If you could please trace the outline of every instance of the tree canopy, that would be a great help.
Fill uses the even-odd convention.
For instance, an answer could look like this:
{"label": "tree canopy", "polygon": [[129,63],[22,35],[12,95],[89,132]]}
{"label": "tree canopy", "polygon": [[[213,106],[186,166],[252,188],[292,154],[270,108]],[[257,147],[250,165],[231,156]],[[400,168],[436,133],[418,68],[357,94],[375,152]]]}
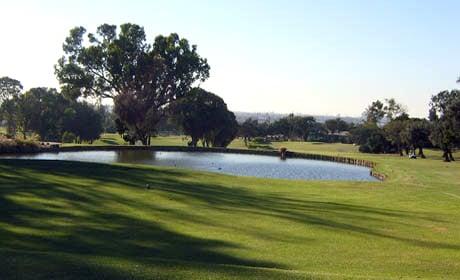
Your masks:
{"label": "tree canopy", "polygon": [[4,101],[8,99],[18,95],[22,90],[23,88],[22,84],[17,80],[6,76],[0,78],[0,104]]}
{"label": "tree canopy", "polygon": [[407,109],[403,104],[399,103],[393,98],[388,98],[390,99],[385,99],[385,106],[383,107],[383,111],[384,111],[386,116],[390,121],[402,116],[403,115],[407,115]]}
{"label": "tree canopy", "polygon": [[196,45],[190,45],[187,40],[174,33],[168,36],[158,35],[152,44],[148,44],[143,27],[135,24],[128,23],[120,25],[119,32],[116,25],[103,24],[98,27],[95,33],[88,33],[85,39],[86,29],[82,27],[73,28],[63,44],[64,56],[60,58],[55,68],[56,75],[62,86],[62,93],[72,98],[92,96],[103,98],[113,98],[115,110],[120,122],[132,137],[146,144],[156,125],[167,112],[167,106],[173,101],[186,95],[191,89],[195,82],[206,80],[209,76],[209,66],[206,60],[198,55]]}
{"label": "tree canopy", "polygon": [[407,109],[403,104],[396,102],[395,98],[385,99],[384,103],[379,100],[377,100],[371,103],[365,110],[363,114],[364,118],[367,123],[379,124],[383,119],[390,121],[394,119],[403,115],[407,115]]}
{"label": "tree canopy", "polygon": [[405,149],[407,154],[408,152],[408,144],[405,137],[403,137],[403,135],[406,130],[408,123],[408,118],[409,120],[408,116],[407,119],[395,119],[391,121],[384,126],[384,130],[386,134],[387,138],[390,143],[396,147],[397,153],[398,151],[401,156],[403,155],[403,149]]}
{"label": "tree canopy", "polygon": [[227,106],[221,97],[200,88],[194,88],[184,97],[178,100],[172,104],[171,111],[174,119],[182,128],[185,134],[191,136],[190,146],[196,146],[200,139],[204,145],[210,145],[214,147],[225,147],[235,138],[238,131],[238,125],[234,114],[228,110]]}
{"label": "tree canopy", "polygon": [[336,118],[334,119],[330,119],[325,121],[325,125],[329,132],[332,133],[340,132],[349,130],[349,124],[340,118]]}
{"label": "tree canopy", "polygon": [[452,153],[453,147],[460,145],[460,90],[453,90],[451,91],[443,91],[433,96],[432,96],[430,104],[430,119],[433,124],[433,132],[430,137],[432,142],[443,150],[443,156],[446,162],[454,160]]}
{"label": "tree canopy", "polygon": [[91,142],[99,137],[102,131],[102,123],[101,118],[97,110],[91,105],[85,102],[75,101],[70,101],[64,98],[56,89],[39,87],[41,88],[32,88],[24,93],[20,93],[2,103],[0,107],[0,111],[7,123],[8,133],[14,136],[17,132],[21,133],[23,138],[26,138],[28,133],[35,134],[43,141],[61,141],[62,136],[65,132],[69,132],[73,133],[78,141],[87,141]]}
{"label": "tree canopy", "polygon": [[377,100],[373,102],[372,103],[372,104],[367,107],[364,113],[363,112],[366,122],[376,124],[378,124],[384,117],[385,116],[384,105],[381,101]]}
{"label": "tree canopy", "polygon": [[238,133],[240,137],[243,137],[246,146],[248,145],[248,141],[249,141],[253,138],[259,136],[266,136],[266,129],[263,129],[261,125],[259,123],[257,119],[247,118],[244,122],[240,124]]}
{"label": "tree canopy", "polygon": [[411,119],[406,122],[405,129],[401,133],[401,137],[403,142],[410,146],[415,153],[415,149],[419,149],[418,155],[425,159],[425,156],[423,152],[423,148],[429,146],[430,142],[429,138],[431,131],[430,123],[425,119]]}

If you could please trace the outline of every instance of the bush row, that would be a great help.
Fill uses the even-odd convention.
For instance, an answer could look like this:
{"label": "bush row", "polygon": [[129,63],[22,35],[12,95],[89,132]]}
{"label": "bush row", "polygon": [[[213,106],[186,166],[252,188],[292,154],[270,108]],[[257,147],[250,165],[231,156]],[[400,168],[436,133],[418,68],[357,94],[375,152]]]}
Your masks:
{"label": "bush row", "polygon": [[0,154],[5,153],[30,153],[39,152],[40,150],[40,145],[36,142],[31,140],[11,139],[4,137],[0,137]]}

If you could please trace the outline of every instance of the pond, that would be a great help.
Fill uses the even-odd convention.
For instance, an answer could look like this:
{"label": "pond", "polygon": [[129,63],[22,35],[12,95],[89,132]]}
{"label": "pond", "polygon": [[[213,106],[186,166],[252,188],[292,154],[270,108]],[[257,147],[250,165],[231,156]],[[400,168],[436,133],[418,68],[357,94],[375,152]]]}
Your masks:
{"label": "pond", "polygon": [[2,158],[36,159],[47,160],[62,160],[92,162],[103,163],[129,163],[179,167],[242,176],[252,176],[266,178],[275,178],[305,180],[346,180],[369,181],[378,181],[370,175],[370,169],[366,167],[325,161],[294,158],[290,158],[283,160],[274,156],[239,154],[204,152],[176,152],[137,150],[121,150],[119,151],[86,151],[30,154],[2,156]]}

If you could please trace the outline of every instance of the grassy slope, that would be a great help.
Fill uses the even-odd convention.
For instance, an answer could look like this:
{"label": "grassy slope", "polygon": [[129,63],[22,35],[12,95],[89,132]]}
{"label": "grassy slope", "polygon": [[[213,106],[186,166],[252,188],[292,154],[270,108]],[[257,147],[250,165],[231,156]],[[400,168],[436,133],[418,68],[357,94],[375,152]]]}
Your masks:
{"label": "grassy slope", "polygon": [[[265,279],[381,278],[460,278],[460,163],[443,163],[438,152],[428,152],[428,160],[410,160],[391,155],[381,156],[357,154],[352,145],[285,142],[274,144],[300,151],[350,155],[372,159],[379,163],[378,169],[390,176],[386,182],[308,182],[247,178],[166,168],[140,166],[53,162],[36,162],[0,160],[0,254],[0,278],[73,278],[97,278],[214,279],[254,278]],[[150,191],[144,187],[147,183],[153,187]]]}

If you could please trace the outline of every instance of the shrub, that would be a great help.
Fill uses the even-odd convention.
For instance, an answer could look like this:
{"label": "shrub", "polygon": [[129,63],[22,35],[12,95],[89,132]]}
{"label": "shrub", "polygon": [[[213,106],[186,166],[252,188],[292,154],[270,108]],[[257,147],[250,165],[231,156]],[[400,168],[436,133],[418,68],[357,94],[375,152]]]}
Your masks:
{"label": "shrub", "polygon": [[371,153],[371,149],[370,148],[367,144],[362,144],[364,145],[359,146],[359,152],[364,153]]}
{"label": "shrub", "polygon": [[365,153],[382,153],[391,151],[390,143],[388,141],[385,137],[385,135],[379,131],[378,131],[373,134],[370,135],[367,140],[366,143],[360,146],[359,151]]}
{"label": "shrub", "polygon": [[12,139],[4,137],[0,137],[0,154],[3,153],[31,153],[38,152],[40,151],[40,147],[38,143],[34,141],[30,140]]}

